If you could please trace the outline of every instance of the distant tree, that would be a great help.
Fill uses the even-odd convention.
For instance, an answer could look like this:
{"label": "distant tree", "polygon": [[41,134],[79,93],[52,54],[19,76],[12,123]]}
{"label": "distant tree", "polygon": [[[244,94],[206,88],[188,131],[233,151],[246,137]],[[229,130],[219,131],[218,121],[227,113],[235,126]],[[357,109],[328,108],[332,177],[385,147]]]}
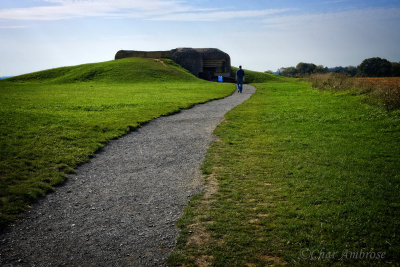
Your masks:
{"label": "distant tree", "polygon": [[297,74],[298,73],[296,68],[292,66],[293,67],[283,67],[279,69],[278,70],[279,75],[286,76],[296,76]]}
{"label": "distant tree", "polygon": [[374,77],[384,77],[391,76],[392,63],[388,61],[388,60],[377,57],[373,57],[375,58],[370,58],[366,59],[362,62],[358,68],[358,72],[361,76]]}
{"label": "distant tree", "polygon": [[329,72],[342,73],[345,71],[345,68],[341,66],[337,66],[333,68],[328,69],[331,71]]}
{"label": "distant tree", "polygon": [[319,65],[314,69],[314,73],[328,73],[329,71],[329,69],[328,68],[323,66],[324,65]]}
{"label": "distant tree", "polygon": [[298,74],[302,75],[309,74],[313,73],[314,71],[317,67],[315,64],[311,63],[305,63],[301,62],[296,65],[296,69],[298,73]]}
{"label": "distant tree", "polygon": [[392,76],[396,77],[400,77],[400,61],[399,63],[397,62],[392,62],[391,65],[392,63],[391,72]]}
{"label": "distant tree", "polygon": [[348,66],[347,68],[346,66],[346,73],[350,76],[355,76],[357,73],[357,67],[352,66]]}
{"label": "distant tree", "polygon": [[335,67],[330,69],[328,69],[332,72],[345,74],[349,76],[355,76],[357,73],[357,67],[351,66],[344,67],[340,66],[337,66],[339,67]]}
{"label": "distant tree", "polygon": [[273,74],[275,73],[271,70],[266,70],[268,71],[264,71],[264,73]]}

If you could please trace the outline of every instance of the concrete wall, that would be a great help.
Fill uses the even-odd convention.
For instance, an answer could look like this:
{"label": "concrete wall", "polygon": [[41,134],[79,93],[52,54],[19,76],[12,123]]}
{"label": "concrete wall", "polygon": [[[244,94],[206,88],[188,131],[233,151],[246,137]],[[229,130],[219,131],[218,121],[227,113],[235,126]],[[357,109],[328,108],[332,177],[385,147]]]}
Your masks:
{"label": "concrete wall", "polygon": [[143,51],[125,50],[121,50],[117,52],[115,56],[115,59],[120,59],[130,57],[152,58],[171,58],[171,51]]}
{"label": "concrete wall", "polygon": [[230,77],[231,68],[229,55],[218,49],[212,48],[178,48],[167,51],[145,51],[123,50],[118,51],[115,56],[115,59],[119,59],[129,57],[154,58],[170,58],[188,70],[193,74],[198,77],[209,80],[214,80],[217,76],[221,75],[225,77]]}

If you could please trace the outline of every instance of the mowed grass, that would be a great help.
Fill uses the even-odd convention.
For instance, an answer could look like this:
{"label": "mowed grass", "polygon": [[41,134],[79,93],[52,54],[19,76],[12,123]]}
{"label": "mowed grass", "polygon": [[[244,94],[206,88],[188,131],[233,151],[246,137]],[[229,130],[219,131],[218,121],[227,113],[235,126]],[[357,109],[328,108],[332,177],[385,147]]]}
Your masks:
{"label": "mowed grass", "polygon": [[170,114],[198,103],[229,95],[235,87],[230,84],[220,84],[200,80],[169,60],[159,61],[148,59],[131,58],[114,61],[53,69],[24,75],[0,81],[0,226],[3,228],[31,203],[39,197],[52,190],[55,185],[62,183],[71,172],[80,164],[85,162],[111,139],[119,137],[134,129],[142,124],[160,116]]}
{"label": "mowed grass", "polygon": [[178,225],[182,229],[176,250],[169,257],[170,265],[201,266],[264,266],[269,264],[317,266],[334,265],[363,265],[398,264],[400,257],[399,230],[400,226],[400,119],[397,113],[388,113],[382,108],[362,103],[361,97],[345,91],[334,93],[312,89],[309,83],[288,79],[280,79],[254,85],[259,89],[248,101],[229,112],[224,122],[217,127],[215,134],[220,138],[212,144],[202,169],[206,176],[205,192],[192,199]]}

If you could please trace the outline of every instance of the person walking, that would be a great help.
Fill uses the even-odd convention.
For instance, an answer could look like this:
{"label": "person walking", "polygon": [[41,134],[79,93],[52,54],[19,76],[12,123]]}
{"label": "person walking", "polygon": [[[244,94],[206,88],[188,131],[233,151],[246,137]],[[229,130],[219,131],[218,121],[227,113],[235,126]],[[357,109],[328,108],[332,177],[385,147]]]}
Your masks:
{"label": "person walking", "polygon": [[239,68],[236,73],[237,88],[239,93],[242,93],[244,78],[245,74],[243,68],[242,70],[242,66],[240,64]]}

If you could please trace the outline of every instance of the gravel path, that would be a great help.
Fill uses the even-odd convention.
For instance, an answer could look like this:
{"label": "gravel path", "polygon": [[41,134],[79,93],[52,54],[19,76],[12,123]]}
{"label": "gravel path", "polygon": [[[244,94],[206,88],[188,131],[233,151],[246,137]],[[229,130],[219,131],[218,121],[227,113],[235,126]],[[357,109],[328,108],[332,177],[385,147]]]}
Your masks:
{"label": "gravel path", "polygon": [[65,185],[57,188],[55,192],[42,199],[6,232],[0,236],[0,266],[163,266],[167,255],[171,252],[176,243],[178,231],[175,225],[190,197],[201,191],[203,182],[199,167],[205,156],[206,150],[213,138],[211,133],[221,121],[226,112],[250,97],[256,88],[246,85],[242,94],[235,93],[229,97],[199,105],[171,116],[162,117],[119,139],[112,141],[88,163],[79,167],[76,174],[70,176]]}

